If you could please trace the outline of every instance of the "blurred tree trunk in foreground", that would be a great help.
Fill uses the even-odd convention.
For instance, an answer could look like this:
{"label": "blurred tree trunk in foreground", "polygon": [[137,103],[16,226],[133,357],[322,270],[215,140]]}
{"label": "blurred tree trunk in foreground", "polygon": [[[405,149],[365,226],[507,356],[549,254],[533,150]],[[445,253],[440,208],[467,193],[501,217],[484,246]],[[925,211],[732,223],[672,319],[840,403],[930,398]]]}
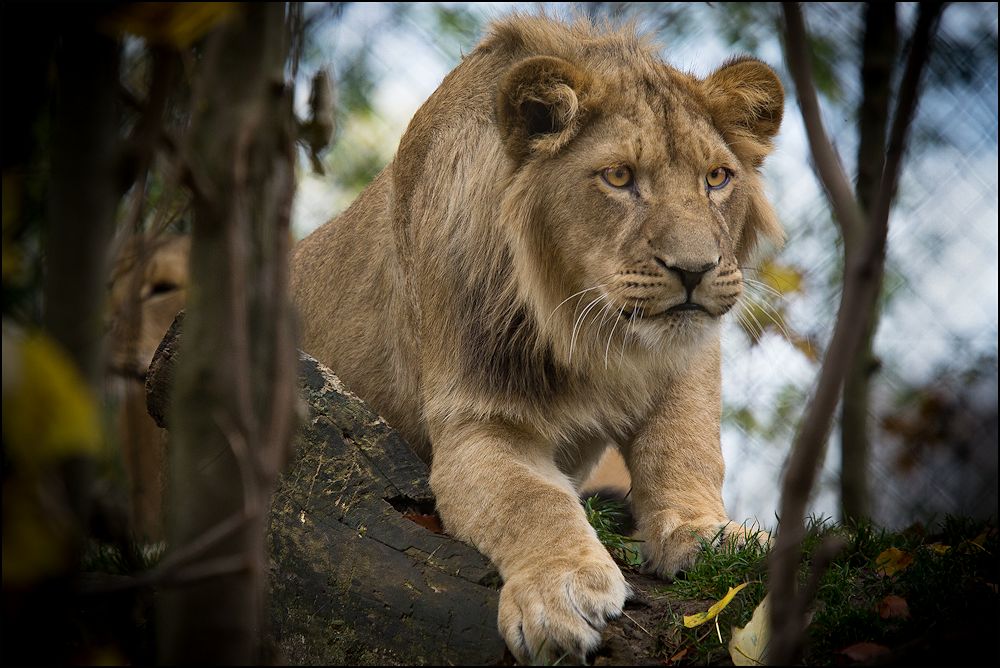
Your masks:
{"label": "blurred tree trunk in foreground", "polygon": [[[890,212],[901,172],[909,129],[919,99],[920,82],[942,10],[942,3],[922,3],[911,41],[905,69],[899,85],[887,143],[882,139],[877,117],[878,97],[888,92],[884,74],[873,71],[875,35],[866,36],[863,81],[874,89],[865,93],[862,104],[862,124],[866,134],[861,149],[885,156],[866,177],[879,180],[877,188],[866,181],[860,182],[861,202],[855,195],[823,125],[810,65],[807,31],[799,3],[784,3],[786,61],[793,77],[815,167],[845,241],[845,257],[843,287],[836,325],[825,355],[816,388],[801,421],[784,474],[779,514],[780,522],[769,565],[769,588],[772,636],[768,651],[768,664],[785,665],[800,661],[804,638],[805,618],[826,563],[832,556],[832,545],[813,556],[811,581],[802,589],[797,582],[806,507],[828,439],[833,414],[849,371],[866,352],[882,283]],[[881,22],[893,20],[883,9],[872,9],[867,13],[868,31],[877,30]],[[869,210],[864,208],[864,197],[872,197]]]}
{"label": "blurred tree trunk in foreground", "polygon": [[[897,50],[897,28],[895,3],[873,2],[867,5],[861,69],[862,97],[858,110],[859,132],[857,167],[856,197],[867,228],[875,224],[872,219],[885,163],[886,137],[890,111],[891,83]],[[871,443],[868,428],[869,394],[870,381],[877,370],[877,363],[872,352],[872,343],[878,320],[878,301],[873,301],[867,314],[863,314],[867,322],[862,343],[847,372],[842,393],[841,447],[841,472],[840,476],[842,516],[843,520],[856,520],[868,517],[870,510],[870,493],[868,477]],[[868,229],[854,229],[846,226],[843,229],[845,266],[852,264],[855,257],[864,252]],[[883,279],[883,271],[880,265],[870,278],[880,290]]]}
{"label": "blurred tree trunk in foreground", "polygon": [[169,561],[175,566],[159,602],[159,658],[162,663],[255,664],[267,658],[262,646],[266,587],[265,522],[275,480],[285,460],[294,427],[295,350],[286,288],[290,209],[294,191],[295,151],[291,91],[284,83],[284,69],[289,46],[284,4],[245,4],[207,40],[193,99],[191,129],[182,150],[194,204],[190,286],[185,326],[188,335],[180,354],[170,418],[170,476]]}
{"label": "blurred tree trunk in foreground", "polygon": [[51,187],[49,221],[45,234],[44,324],[49,333],[66,349],[93,389],[97,392],[103,378],[103,307],[107,270],[107,251],[114,226],[118,197],[115,178],[119,124],[118,85],[120,44],[97,31],[66,29],[56,50],[51,159]]}

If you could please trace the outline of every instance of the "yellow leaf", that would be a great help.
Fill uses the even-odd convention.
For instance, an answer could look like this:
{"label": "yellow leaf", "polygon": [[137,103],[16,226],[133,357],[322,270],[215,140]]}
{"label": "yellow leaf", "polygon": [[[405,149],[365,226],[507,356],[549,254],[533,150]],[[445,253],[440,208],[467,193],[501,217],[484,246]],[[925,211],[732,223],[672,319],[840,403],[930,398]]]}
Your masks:
{"label": "yellow leaf", "polygon": [[878,555],[875,563],[877,571],[880,575],[891,576],[905,569],[913,562],[913,556],[894,547],[890,547]]}
{"label": "yellow leaf", "polygon": [[7,454],[16,465],[39,469],[72,456],[99,456],[102,442],[98,409],[90,390],[69,356],[53,340],[43,333],[23,333],[5,326],[3,332],[4,385],[2,399],[2,433]]}
{"label": "yellow leaf", "polygon": [[993,530],[985,529],[974,539],[969,542],[979,548],[984,548],[985,543]]}
{"label": "yellow leaf", "polygon": [[766,651],[770,637],[769,612],[769,595],[765,597],[755,609],[750,620],[746,626],[741,628],[737,627],[733,629],[732,637],[728,645],[729,653],[735,666],[746,666],[763,665]]}
{"label": "yellow leaf", "polygon": [[801,292],[803,285],[803,271],[787,265],[782,265],[772,261],[767,261],[761,267],[759,272],[763,282],[782,294],[787,294]]}
{"label": "yellow leaf", "polygon": [[950,546],[939,543],[941,542],[936,542],[925,546],[929,549],[938,554],[944,554],[950,551]]}
{"label": "yellow leaf", "polygon": [[731,602],[735,595],[745,587],[748,583],[743,583],[735,587],[730,588],[727,594],[720,600],[714,604],[705,612],[684,616],[684,626],[688,628],[693,628],[713,619]]}
{"label": "yellow leaf", "polygon": [[9,587],[24,588],[39,581],[65,572],[71,568],[71,536],[59,513],[53,513],[51,497],[53,491],[38,479],[13,476],[3,482],[2,580],[5,590]]}

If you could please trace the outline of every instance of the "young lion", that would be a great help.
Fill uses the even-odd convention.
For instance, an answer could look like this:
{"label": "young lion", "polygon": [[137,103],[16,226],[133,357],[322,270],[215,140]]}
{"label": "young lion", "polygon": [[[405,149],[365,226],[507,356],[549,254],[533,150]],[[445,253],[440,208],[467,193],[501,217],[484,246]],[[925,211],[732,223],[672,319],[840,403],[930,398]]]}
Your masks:
{"label": "young lion", "polygon": [[499,629],[518,661],[545,659],[566,651],[580,658],[598,645],[606,618],[620,614],[628,592],[626,581],[586,520],[575,490],[609,443],[619,445],[632,476],[632,502],[648,569],[667,577],[691,562],[701,538],[730,526],[721,499],[719,320],[742,295],[741,270],[759,238],[780,239],[781,232],[757,173],[783,117],[783,89],[773,70],[752,58],[732,60],[702,81],[663,64],[653,49],[628,30],[604,31],[583,22],[568,25],[547,18],[518,16],[495,23],[489,36],[452,72],[412,119],[394,160],[343,214],[300,242],[293,256],[293,290],[303,318],[304,346],[380,412],[431,464],[431,483],[445,528],[489,555],[504,579],[499,608]]}

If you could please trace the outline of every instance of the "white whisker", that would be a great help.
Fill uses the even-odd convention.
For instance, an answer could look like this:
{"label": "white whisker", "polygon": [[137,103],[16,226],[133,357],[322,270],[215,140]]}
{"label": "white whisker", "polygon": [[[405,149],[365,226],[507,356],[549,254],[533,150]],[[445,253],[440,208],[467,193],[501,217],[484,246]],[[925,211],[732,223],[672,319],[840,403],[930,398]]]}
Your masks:
{"label": "white whisker", "polygon": [[608,364],[609,352],[611,343],[617,324],[621,319],[621,310],[616,308],[616,313],[614,322],[610,333],[608,339],[606,347],[605,356],[605,367],[607,370]]}
{"label": "white whisker", "polygon": [[[578,299],[576,305],[578,309],[580,306],[580,302],[583,298],[584,294],[593,290],[597,290],[608,287],[609,283],[600,283],[592,287],[575,292],[565,299],[558,303],[542,324],[542,330],[549,324],[549,322],[559,309],[567,302],[578,295],[581,297],[579,301]],[[598,279],[599,281],[614,275],[615,274],[606,274]],[[572,310],[575,314],[576,309]]]}
{"label": "white whisker", "polygon": [[744,285],[749,288],[757,289],[776,298],[785,299],[785,295],[774,287],[768,284],[758,280],[750,278],[744,276],[743,279]]}
{"label": "white whisker", "polygon": [[[793,337],[785,326],[783,318],[781,314],[777,309],[769,300],[758,295],[747,293],[748,300],[759,307],[760,313],[768,318],[776,327],[781,335],[787,340],[791,341]],[[753,311],[746,309],[744,310],[753,317],[757,322],[763,335],[763,323],[760,323]]]}
{"label": "white whisker", "polygon": [[755,331],[755,339],[760,340],[764,333],[764,327],[752,310],[744,310],[743,313],[748,319],[744,320],[748,325],[751,324],[749,319],[752,319]]}
{"label": "white whisker", "polygon": [[569,360],[571,363],[577,337],[578,328],[586,317],[587,313],[591,311],[594,307],[596,305],[606,298],[603,293],[589,303],[579,315],[574,323],[571,335],[571,343]]}

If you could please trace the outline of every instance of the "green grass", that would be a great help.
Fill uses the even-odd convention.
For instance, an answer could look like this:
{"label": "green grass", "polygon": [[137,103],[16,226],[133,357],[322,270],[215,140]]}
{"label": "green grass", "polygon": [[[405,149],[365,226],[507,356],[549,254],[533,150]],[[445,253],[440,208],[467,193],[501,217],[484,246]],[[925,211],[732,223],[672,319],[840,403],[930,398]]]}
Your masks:
{"label": "green grass", "polygon": [[[824,539],[836,534],[846,543],[821,578],[808,630],[804,659],[806,665],[849,664],[841,651],[861,641],[887,646],[896,663],[994,663],[998,657],[996,633],[1000,619],[1000,566],[997,561],[998,533],[995,524],[948,517],[934,531],[919,527],[893,533],[867,523],[845,525],[814,517],[808,521],[799,575],[800,586],[809,578],[811,557]],[[747,545],[712,548],[706,543],[696,563],[677,579],[660,590],[673,602],[657,630],[660,656],[668,663],[702,665],[731,663],[727,645],[734,627],[743,627],[767,592],[767,548],[751,541]],[[633,542],[614,528],[613,517],[623,509],[606,508],[600,503],[587,504],[587,514],[602,540],[621,563],[635,563],[621,559],[622,550],[636,550]],[[744,582],[746,586],[718,616],[718,628],[713,621],[691,629],[683,627],[683,615],[703,611],[734,587]],[[875,565],[880,555],[893,547],[911,559],[908,566],[888,576]],[[901,597],[908,604],[909,617],[881,617],[878,605],[889,595]]]}
{"label": "green grass", "polygon": [[584,500],[583,505],[588,521],[595,530],[600,541],[608,550],[614,559],[620,563],[632,566],[637,566],[641,564],[641,556],[638,545],[641,541],[624,535],[624,526],[629,515],[626,502],[616,499],[592,496]]}

